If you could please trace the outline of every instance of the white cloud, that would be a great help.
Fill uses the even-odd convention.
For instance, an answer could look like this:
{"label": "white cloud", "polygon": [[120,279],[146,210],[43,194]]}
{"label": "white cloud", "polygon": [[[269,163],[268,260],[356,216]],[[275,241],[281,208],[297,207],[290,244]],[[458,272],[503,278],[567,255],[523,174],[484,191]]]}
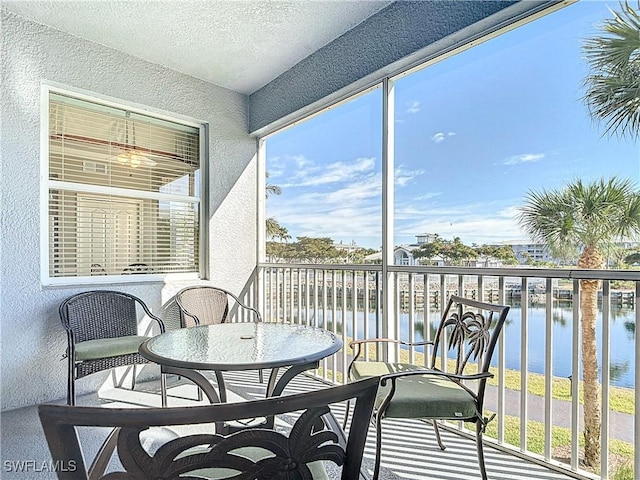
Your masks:
{"label": "white cloud", "polygon": [[[320,168],[310,163],[296,173],[287,186],[282,183],[283,195],[269,198],[267,216],[273,216],[295,236],[330,237],[337,241],[344,240],[348,241],[355,240],[366,246],[378,246],[380,242],[380,229],[382,186],[381,172],[376,171],[375,158],[359,158],[351,162],[335,162]],[[290,190],[283,187],[302,187],[301,191]]]}
{"label": "white cloud", "polygon": [[274,165],[276,164],[271,164],[269,170],[267,171],[268,175],[268,182],[271,183],[273,179],[279,177],[283,175],[285,171],[285,167]]}
{"label": "white cloud", "polygon": [[420,102],[418,101],[413,101],[409,107],[407,108],[406,113],[413,114],[420,112]]}
{"label": "white cloud", "polygon": [[503,165],[515,165],[525,163],[530,163],[537,162],[541,160],[545,157],[544,153],[528,153],[524,154],[521,154],[509,157],[503,161]]}
{"label": "white cloud", "polygon": [[414,201],[419,201],[428,200],[436,197],[442,195],[442,192],[428,192],[413,198]]}
{"label": "white cloud", "polygon": [[423,232],[437,233],[448,240],[458,236],[466,244],[472,244],[499,243],[508,238],[521,238],[523,234],[515,219],[516,207],[494,202],[464,204],[440,208],[420,207],[409,205],[405,208],[396,210],[397,235],[407,237],[411,237]]}
{"label": "white cloud", "polygon": [[[354,239],[363,245],[375,248],[379,246],[381,226],[381,174],[377,171],[339,188],[326,192],[315,189],[288,199],[273,196],[269,201],[268,216],[275,216],[281,224],[286,226],[293,236],[329,237],[337,241],[350,241]],[[524,237],[516,221],[517,208],[512,200],[479,202],[440,206],[431,202],[419,201],[439,196],[442,192],[427,192],[422,195],[395,206],[395,219],[398,237],[406,237],[414,239],[416,235],[424,232],[440,234],[444,238],[460,237],[465,244],[499,243],[506,239]]]}
{"label": "white cloud", "polygon": [[344,240],[375,238],[375,246],[380,243],[381,193],[381,174],[371,174],[358,181],[341,188],[325,193],[317,191],[297,195],[293,201],[281,201],[275,198],[270,202],[268,215],[276,217],[281,224],[286,226],[295,236],[329,237],[337,241]]}
{"label": "white cloud", "polygon": [[334,183],[345,182],[353,182],[358,176],[372,171],[375,167],[375,158],[359,158],[352,162],[336,162],[326,165],[322,170],[310,162],[303,164],[303,168],[297,171],[295,175],[288,184],[282,185],[282,187],[292,187],[315,186]]}
{"label": "white cloud", "polygon": [[442,132],[438,132],[432,136],[432,141],[436,143],[439,143],[445,140],[446,139],[446,135]]}
{"label": "white cloud", "polygon": [[298,168],[303,168],[309,165],[312,165],[312,162],[304,157],[304,155],[295,155],[291,157],[291,158]]}
{"label": "white cloud", "polygon": [[313,162],[309,160],[303,155],[287,155],[283,156],[273,156],[268,158],[267,163],[268,167],[267,170],[270,180],[284,175],[287,170],[290,169],[292,164],[299,169],[312,168]]}
{"label": "white cloud", "polygon": [[395,184],[399,186],[406,186],[409,182],[415,178],[424,174],[426,170],[422,169],[409,170],[405,169],[403,165],[401,165],[395,169],[394,176],[395,180]]}
{"label": "white cloud", "polygon": [[327,192],[321,192],[315,191],[300,195],[296,197],[296,203],[301,202],[313,209],[316,204],[325,207],[333,207],[343,205],[353,206],[368,199],[377,199],[381,198],[382,187],[381,176],[378,172],[352,182],[343,187]]}
{"label": "white cloud", "polygon": [[457,136],[456,132],[451,131],[447,133],[441,132],[439,132],[435,133],[431,138],[434,143],[440,143],[444,141],[449,137]]}
{"label": "white cloud", "polygon": [[[362,157],[349,162],[337,162],[327,165],[317,165],[302,156],[291,156],[287,158],[287,165],[301,165],[288,179],[291,186],[312,188],[297,190],[284,188],[282,196],[272,196],[268,202],[268,216],[274,216],[294,236],[329,237],[337,241],[348,241],[355,240],[362,245],[377,248],[380,242],[382,185],[381,172],[377,171],[375,159]],[[444,194],[437,191],[422,191],[418,190],[411,198],[394,206],[397,236],[413,238],[422,232],[437,233],[446,238],[460,237],[466,244],[498,243],[508,238],[518,238],[523,236],[515,220],[516,208],[513,199],[504,202],[490,201],[472,204],[464,203],[442,206],[431,200]],[[423,169],[411,169],[404,165],[398,165],[394,174],[399,189],[425,173]],[[442,133],[443,139],[455,136],[454,132]],[[287,186],[280,182],[273,182],[283,187]]]}

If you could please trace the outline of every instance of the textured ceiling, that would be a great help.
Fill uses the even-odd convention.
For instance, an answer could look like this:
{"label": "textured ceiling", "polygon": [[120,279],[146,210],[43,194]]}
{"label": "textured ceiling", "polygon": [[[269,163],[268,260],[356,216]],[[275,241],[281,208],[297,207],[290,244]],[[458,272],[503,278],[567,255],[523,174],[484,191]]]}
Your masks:
{"label": "textured ceiling", "polygon": [[105,0],[18,1],[4,0],[1,5],[8,10],[35,21],[152,62],[245,94],[254,92],[318,49],[335,39],[387,5],[391,1],[335,0],[128,0],[121,1]]}

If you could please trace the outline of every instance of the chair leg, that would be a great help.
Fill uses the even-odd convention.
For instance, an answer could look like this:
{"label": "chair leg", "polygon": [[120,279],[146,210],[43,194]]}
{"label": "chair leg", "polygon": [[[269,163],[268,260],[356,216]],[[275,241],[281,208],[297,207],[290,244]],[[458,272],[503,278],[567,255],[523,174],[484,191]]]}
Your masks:
{"label": "chair leg", "polygon": [[68,363],[68,367],[67,400],[67,404],[71,406],[75,405],[76,401],[75,390],[75,381],[76,373],[75,364],[73,360],[69,354]]}
{"label": "chair leg", "polygon": [[135,389],[136,375],[136,366],[135,364],[133,365],[131,390],[133,390]]}
{"label": "chair leg", "polygon": [[73,375],[73,373],[70,373],[68,378],[67,395],[67,404],[71,406],[74,406],[76,402],[75,389],[75,385]]}
{"label": "chair leg", "polygon": [[161,392],[161,405],[163,408],[167,407],[167,393],[166,376],[165,374],[161,372],[160,376]]}
{"label": "chair leg", "polygon": [[441,439],[441,436],[439,431],[439,427],[437,423],[437,420],[432,420],[432,422],[437,442],[441,450],[445,450],[446,448]]}
{"label": "chair leg", "polygon": [[382,426],[381,417],[378,413],[376,416],[376,443],[375,460],[373,478],[372,480],[378,480],[380,472],[381,460],[381,444],[382,440],[381,436]]}
{"label": "chair leg", "polygon": [[478,460],[480,468],[482,480],[488,480],[484,458],[483,443],[482,444],[483,427],[482,423],[478,421],[476,424],[476,440],[477,452]]}
{"label": "chair leg", "polygon": [[215,373],[217,383],[219,391],[220,402],[222,403],[226,403],[227,399],[226,388],[223,375],[221,371],[216,370]]}

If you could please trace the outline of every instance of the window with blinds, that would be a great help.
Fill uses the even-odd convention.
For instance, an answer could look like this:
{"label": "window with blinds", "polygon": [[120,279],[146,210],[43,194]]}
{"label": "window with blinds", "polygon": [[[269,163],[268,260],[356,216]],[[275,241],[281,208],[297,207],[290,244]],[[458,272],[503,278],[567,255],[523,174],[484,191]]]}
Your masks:
{"label": "window with blinds", "polygon": [[56,93],[49,92],[48,220],[49,224],[48,278],[140,275],[199,272],[200,250],[200,128],[149,116]]}

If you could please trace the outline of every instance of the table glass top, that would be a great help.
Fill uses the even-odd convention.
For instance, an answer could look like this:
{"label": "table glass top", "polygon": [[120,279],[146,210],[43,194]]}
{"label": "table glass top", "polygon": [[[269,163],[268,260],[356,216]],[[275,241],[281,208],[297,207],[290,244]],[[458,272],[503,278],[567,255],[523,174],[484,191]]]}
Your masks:
{"label": "table glass top", "polygon": [[157,336],[147,341],[141,350],[142,355],[155,362],[180,367],[222,370],[238,370],[252,368],[265,368],[306,363],[318,360],[338,351],[342,346],[342,341],[332,333],[323,329],[291,324],[273,323],[226,323],[222,324],[178,329]]}

